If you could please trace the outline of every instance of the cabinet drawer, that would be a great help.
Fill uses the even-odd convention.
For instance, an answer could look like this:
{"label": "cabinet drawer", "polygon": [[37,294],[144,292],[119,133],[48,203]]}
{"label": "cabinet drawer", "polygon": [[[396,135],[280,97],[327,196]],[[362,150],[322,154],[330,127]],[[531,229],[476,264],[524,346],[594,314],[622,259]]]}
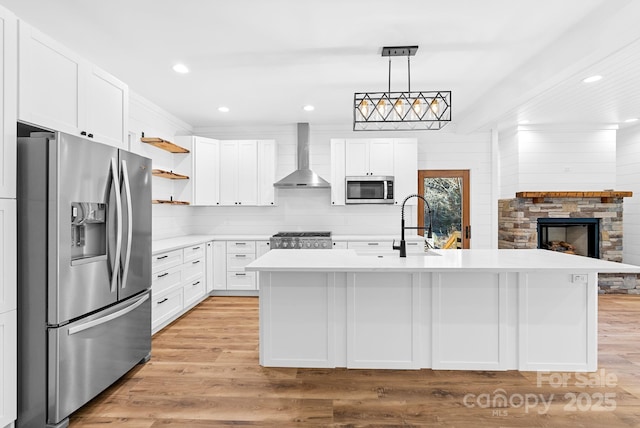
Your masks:
{"label": "cabinet drawer", "polygon": [[184,307],[186,308],[190,306],[200,300],[205,294],[205,284],[203,278],[201,278],[185,284],[183,288],[184,292]]}
{"label": "cabinet drawer", "polygon": [[227,290],[256,290],[255,272],[228,272],[227,275]]}
{"label": "cabinet drawer", "polygon": [[162,271],[153,274],[152,279],[152,290],[155,295],[169,289],[182,285],[182,266],[178,266]]}
{"label": "cabinet drawer", "polygon": [[204,276],[205,268],[204,258],[194,260],[183,264],[183,275],[182,279],[184,283],[191,281],[196,278]]}
{"label": "cabinet drawer", "polygon": [[180,249],[152,256],[152,270],[154,273],[163,270],[182,264],[183,260],[183,250]]}
{"label": "cabinet drawer", "polygon": [[425,245],[424,241],[407,241],[406,244],[406,248],[407,252],[415,253],[418,252],[424,252],[424,245]]}
{"label": "cabinet drawer", "polygon": [[152,329],[166,321],[182,311],[183,307],[183,289],[180,288],[168,294],[164,294],[159,298],[153,298],[152,303]]}
{"label": "cabinet drawer", "polygon": [[252,254],[227,254],[227,270],[231,271],[232,270],[243,270],[245,266],[255,260],[255,256]]}
{"label": "cabinet drawer", "polygon": [[392,242],[384,241],[365,241],[361,242],[348,242],[348,249],[353,249],[360,252],[365,251],[379,251],[392,250]]}
{"label": "cabinet drawer", "polygon": [[203,244],[199,244],[184,248],[183,251],[183,261],[185,262],[197,259],[202,258],[204,255],[206,244],[202,243]]}
{"label": "cabinet drawer", "polygon": [[255,254],[255,241],[228,241],[226,244],[227,253],[236,253]]}

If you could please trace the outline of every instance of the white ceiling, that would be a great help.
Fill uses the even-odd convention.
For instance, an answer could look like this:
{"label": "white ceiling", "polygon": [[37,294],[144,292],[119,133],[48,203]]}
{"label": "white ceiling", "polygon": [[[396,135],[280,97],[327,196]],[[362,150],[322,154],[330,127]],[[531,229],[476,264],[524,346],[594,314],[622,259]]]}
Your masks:
{"label": "white ceiling", "polygon": [[[7,9],[129,84],[130,88],[195,127],[277,124],[302,122],[351,128],[353,92],[382,91],[387,89],[388,61],[380,56],[381,46],[420,45],[411,63],[412,90],[452,90],[453,125],[462,132],[514,124],[519,120],[528,120],[530,124],[593,123],[617,124],[630,117],[640,117],[640,0],[405,0],[401,1],[361,0],[55,0],[0,0]],[[406,90],[406,59],[398,57],[392,61],[392,90]],[[190,74],[178,75],[170,68],[179,61],[191,68]],[[593,73],[605,76],[601,81],[587,86],[580,80]],[[315,112],[302,111],[304,104],[315,105]],[[218,106],[229,106],[230,113],[218,113]]]}

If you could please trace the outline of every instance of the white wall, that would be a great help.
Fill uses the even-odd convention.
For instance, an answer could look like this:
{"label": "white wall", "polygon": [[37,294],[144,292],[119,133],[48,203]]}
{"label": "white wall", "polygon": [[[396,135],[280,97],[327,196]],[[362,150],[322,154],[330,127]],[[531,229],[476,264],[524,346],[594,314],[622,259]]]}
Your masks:
{"label": "white wall", "polygon": [[[129,137],[128,148],[132,151],[152,159],[154,168],[181,171],[181,161],[189,160],[187,156],[173,154],[140,142],[140,138],[143,132],[146,137],[158,137],[174,142],[174,135],[189,135],[192,131],[191,126],[172,115],[146,99],[130,91],[129,122]],[[189,217],[188,212],[182,211],[176,206],[157,205],[153,204],[152,231],[153,239],[160,239],[188,233]],[[190,191],[188,181],[177,183],[171,180],[153,177],[152,190],[152,199],[167,199],[174,194],[177,199],[183,198],[183,190]]]}
{"label": "white wall", "polygon": [[623,262],[640,265],[640,126],[635,126],[618,132],[617,141],[617,190],[633,191],[633,197],[624,199],[623,226],[624,230],[623,247]]}
{"label": "white wall", "polygon": [[513,198],[516,191],[583,191],[611,189],[616,188],[616,131],[612,129],[573,129],[521,127],[514,135],[507,132],[501,134],[500,150],[501,166],[500,184],[502,198]]}

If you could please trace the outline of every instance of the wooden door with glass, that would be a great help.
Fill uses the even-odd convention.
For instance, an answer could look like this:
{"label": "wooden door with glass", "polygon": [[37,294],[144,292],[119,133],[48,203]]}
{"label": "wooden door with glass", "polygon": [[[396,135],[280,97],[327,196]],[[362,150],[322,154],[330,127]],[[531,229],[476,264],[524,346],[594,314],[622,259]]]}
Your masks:
{"label": "wooden door with glass", "polygon": [[[420,170],[418,174],[418,193],[427,200],[431,214],[422,200],[418,198],[418,225],[429,228],[430,219],[433,233],[433,246],[438,249],[470,248],[471,230],[470,226],[469,191],[469,170]],[[425,233],[420,231],[421,236]]]}

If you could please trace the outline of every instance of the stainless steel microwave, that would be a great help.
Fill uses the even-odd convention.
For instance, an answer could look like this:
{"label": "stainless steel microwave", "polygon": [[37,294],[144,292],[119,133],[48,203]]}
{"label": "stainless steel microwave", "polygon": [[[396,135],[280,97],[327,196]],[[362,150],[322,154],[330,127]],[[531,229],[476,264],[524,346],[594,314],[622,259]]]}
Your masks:
{"label": "stainless steel microwave", "polygon": [[346,204],[394,204],[394,176],[347,176],[345,183]]}

